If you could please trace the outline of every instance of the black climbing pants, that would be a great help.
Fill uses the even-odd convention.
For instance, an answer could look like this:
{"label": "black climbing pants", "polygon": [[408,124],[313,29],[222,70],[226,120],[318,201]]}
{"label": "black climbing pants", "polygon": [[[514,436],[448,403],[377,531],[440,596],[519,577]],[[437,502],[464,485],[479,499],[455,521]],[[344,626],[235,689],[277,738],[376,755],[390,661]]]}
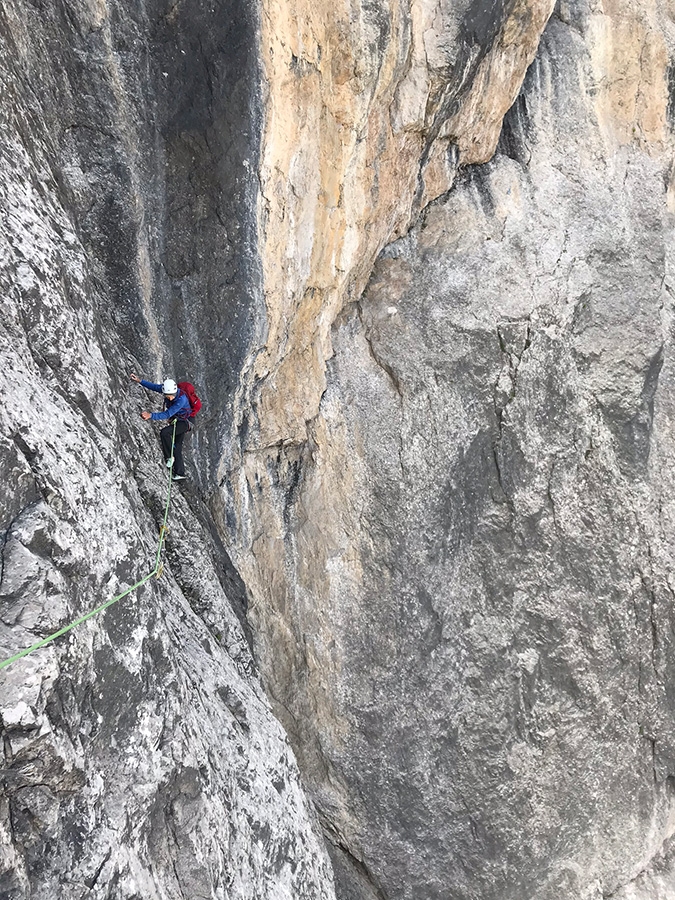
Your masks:
{"label": "black climbing pants", "polygon": [[[173,474],[184,476],[185,472],[182,454],[182,443],[185,436],[190,430],[190,426],[187,421],[178,419],[176,423],[174,450],[174,457]],[[165,462],[170,458],[174,424],[172,423],[161,429],[160,434]]]}

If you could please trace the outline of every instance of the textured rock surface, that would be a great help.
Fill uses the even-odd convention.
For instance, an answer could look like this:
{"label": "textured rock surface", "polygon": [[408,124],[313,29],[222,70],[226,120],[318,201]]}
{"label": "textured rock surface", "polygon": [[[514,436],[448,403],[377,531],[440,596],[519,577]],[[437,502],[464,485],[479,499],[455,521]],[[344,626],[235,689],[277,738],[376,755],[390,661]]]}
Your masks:
{"label": "textured rock surface", "polygon": [[[666,0],[560,1],[537,49],[553,0],[334,3],[264,0],[258,5],[207,0],[7,0],[0,10],[0,277],[2,285],[0,396],[0,493],[0,648],[5,655],[91,608],[150,568],[165,485],[154,434],[137,420],[142,401],[123,378],[130,367],[158,377],[170,370],[199,384],[206,406],[189,448],[195,482],[175,499],[164,578],[51,648],[3,673],[0,700],[4,762],[0,768],[0,897],[206,898],[572,900],[674,898],[673,585],[672,127],[673,10]],[[243,614],[249,598],[248,621],[269,696],[290,738],[331,848],[338,890],[291,751],[257,679]],[[525,88],[501,126],[535,52]]]}
{"label": "textured rock surface", "polygon": [[[172,369],[197,381],[206,401],[203,424],[191,446],[196,471],[206,480],[221,451],[232,406],[224,403],[239,375],[255,310],[246,159],[255,159],[254,120],[254,23],[236,3],[219,19],[208,2],[186,5],[89,2],[34,3],[17,0],[0,9],[0,180],[2,317],[0,323],[0,530],[0,652],[3,658],[93,608],[152,568],[166,485],[155,434],[137,416],[145,401],[125,376],[131,366],[156,376]],[[164,577],[73,632],[69,637],[0,673],[0,898],[64,898],[333,898],[330,866],[287,741],[261,689],[242,624],[244,592],[197,492],[188,488],[173,501]]]}
{"label": "textured rock surface", "polygon": [[672,188],[673,137],[668,82],[674,30],[668,5],[561,3],[547,29],[521,96],[509,114],[494,161],[463,172],[446,198],[431,206],[409,235],[386,249],[363,296],[334,325],[326,388],[307,443],[257,468],[249,482],[256,510],[268,509],[252,545],[259,567],[251,616],[267,683],[314,788],[345,897],[565,898],[675,896],[668,853],[673,826],[673,531]]}
{"label": "textured rock surface", "polygon": [[488,4],[479,0],[396,0],[380,3],[339,1],[326,7],[311,0],[263,0],[261,49],[266,81],[265,128],[262,147],[259,233],[268,328],[263,351],[256,358],[251,406],[244,411],[259,432],[247,449],[306,439],[305,421],[315,417],[324,384],[325,360],[331,355],[330,326],[344,303],[360,296],[378,252],[394,235],[404,232],[424,204],[449,189],[458,163],[486,161],[494,151],[503,115],[514,100],[552,7],[552,0],[512,0]]}

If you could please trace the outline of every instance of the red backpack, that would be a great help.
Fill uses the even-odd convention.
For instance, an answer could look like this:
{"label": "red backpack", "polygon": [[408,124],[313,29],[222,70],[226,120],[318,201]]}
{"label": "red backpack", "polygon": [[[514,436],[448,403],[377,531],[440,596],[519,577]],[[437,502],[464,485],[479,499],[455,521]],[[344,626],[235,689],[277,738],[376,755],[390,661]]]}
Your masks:
{"label": "red backpack", "polygon": [[177,385],[180,390],[185,393],[189,401],[190,407],[190,412],[188,418],[194,418],[200,410],[202,405],[201,401],[196,394],[194,386],[188,382],[179,382]]}

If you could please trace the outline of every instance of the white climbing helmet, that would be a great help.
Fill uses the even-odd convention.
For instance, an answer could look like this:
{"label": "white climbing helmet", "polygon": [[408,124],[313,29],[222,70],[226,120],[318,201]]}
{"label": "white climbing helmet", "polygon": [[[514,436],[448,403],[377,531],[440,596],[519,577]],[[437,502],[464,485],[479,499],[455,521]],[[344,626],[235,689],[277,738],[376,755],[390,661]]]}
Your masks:
{"label": "white climbing helmet", "polygon": [[173,395],[178,393],[178,387],[175,381],[169,378],[168,378],[163,381],[162,390],[165,395]]}

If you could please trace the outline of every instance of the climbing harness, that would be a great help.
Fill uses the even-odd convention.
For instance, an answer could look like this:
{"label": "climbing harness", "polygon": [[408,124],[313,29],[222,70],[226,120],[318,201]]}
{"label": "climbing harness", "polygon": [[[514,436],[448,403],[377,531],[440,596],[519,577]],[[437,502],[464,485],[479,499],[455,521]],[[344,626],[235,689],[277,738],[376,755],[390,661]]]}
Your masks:
{"label": "climbing harness", "polygon": [[[101,605],[48,636],[0,663],[0,670],[5,668],[36,650],[47,645],[140,588],[154,577],[160,578],[163,571],[163,564],[161,560],[161,552],[168,529],[167,525],[171,494],[171,485],[173,478],[173,469],[170,467],[166,501],[163,519],[159,534],[159,540],[153,570],[139,581],[121,593],[111,598]],[[174,421],[172,437],[171,456],[172,460],[175,439],[176,421]]]}

